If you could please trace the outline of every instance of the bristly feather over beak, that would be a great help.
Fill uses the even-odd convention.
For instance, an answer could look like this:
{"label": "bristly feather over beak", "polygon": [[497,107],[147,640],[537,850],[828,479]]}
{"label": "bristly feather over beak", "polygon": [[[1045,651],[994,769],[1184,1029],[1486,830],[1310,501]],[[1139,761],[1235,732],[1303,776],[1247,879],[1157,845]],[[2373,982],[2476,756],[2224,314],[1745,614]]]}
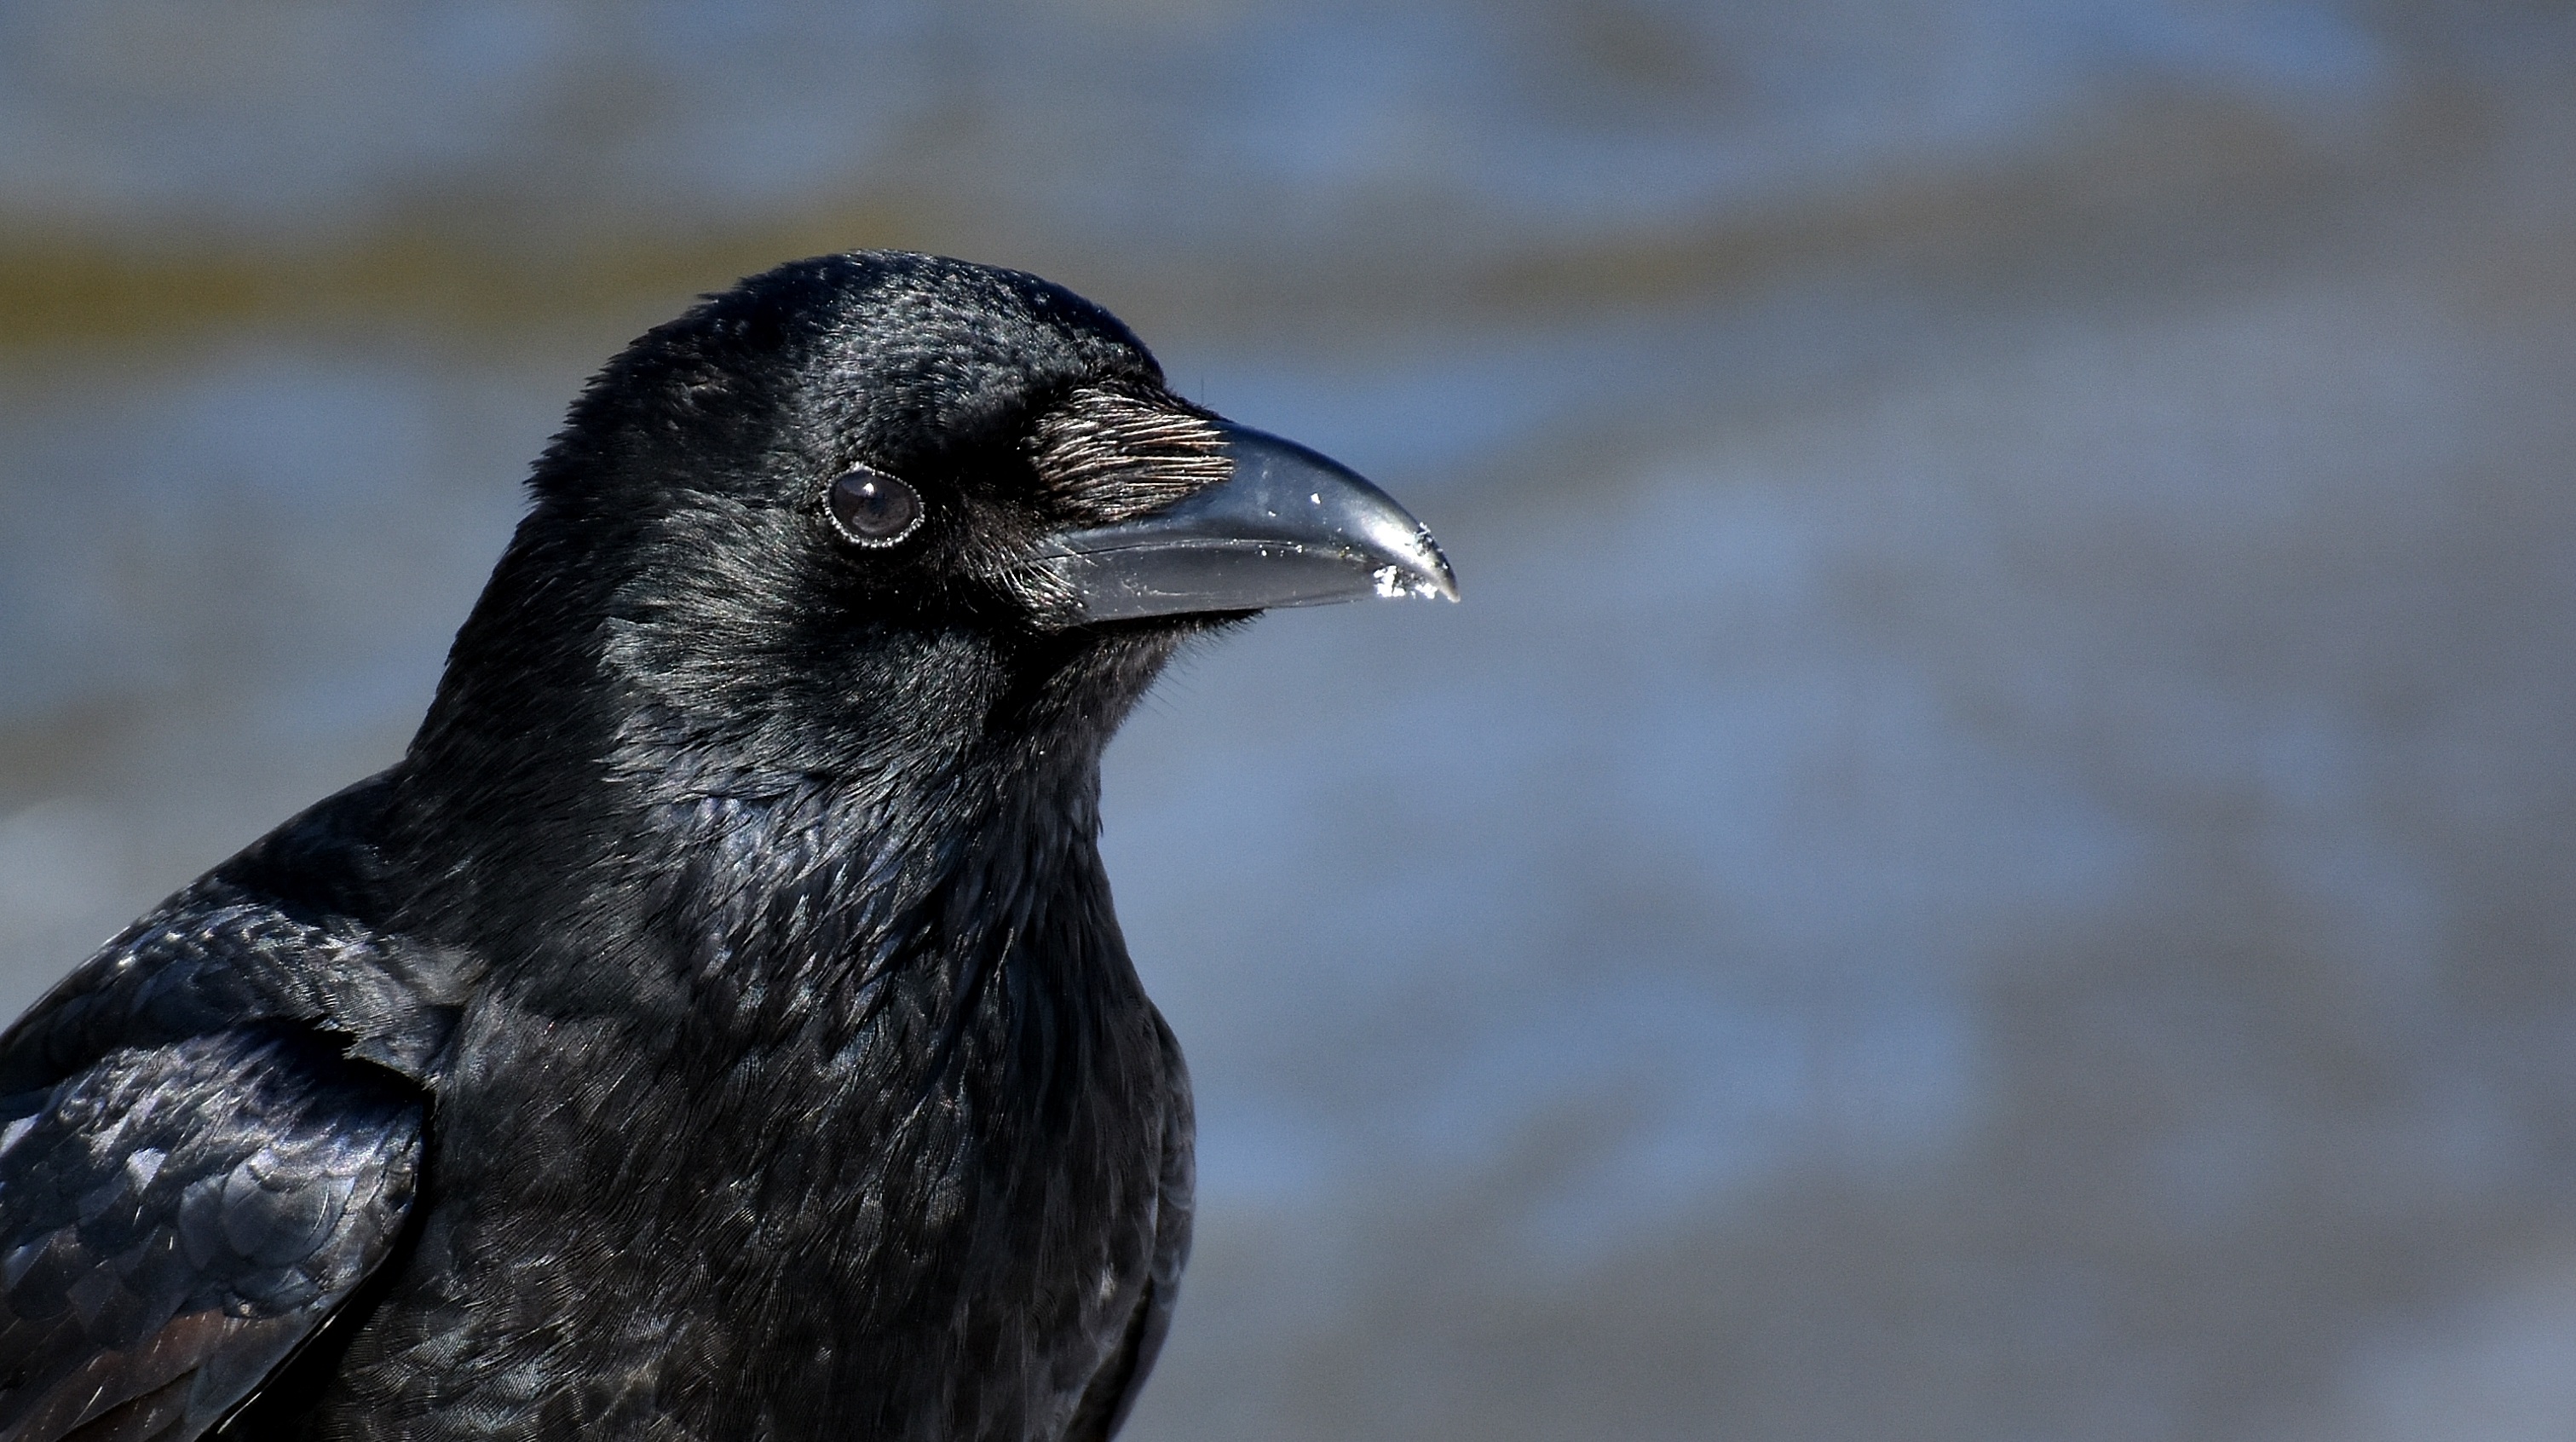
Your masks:
{"label": "bristly feather over beak", "polygon": [[[1040,565],[1075,598],[1078,622],[1093,622],[1322,604],[1369,595],[1459,598],[1454,573],[1426,528],[1377,487],[1337,462],[1293,442],[1210,416],[1162,410],[1144,415],[1070,421],[1048,436],[1040,470],[1059,483],[1076,476],[1106,522],[1060,531],[1041,547]],[[1089,407],[1076,415],[1112,416],[1105,407]]]}

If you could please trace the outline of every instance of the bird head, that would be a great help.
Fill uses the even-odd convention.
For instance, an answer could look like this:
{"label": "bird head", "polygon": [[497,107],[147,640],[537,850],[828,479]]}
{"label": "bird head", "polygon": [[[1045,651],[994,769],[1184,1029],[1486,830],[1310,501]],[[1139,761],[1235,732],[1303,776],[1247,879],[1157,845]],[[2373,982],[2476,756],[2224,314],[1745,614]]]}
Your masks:
{"label": "bird head", "polygon": [[639,339],[591,382],[532,476],[533,505],[456,649],[414,758],[445,751],[450,768],[488,768],[522,752],[556,773],[571,755],[686,787],[695,770],[809,776],[897,770],[995,743],[1092,758],[1182,637],[1264,609],[1372,595],[1457,596],[1452,572],[1425,530],[1383,493],[1336,462],[1175,397],[1143,343],[1099,306],[1028,274],[908,253],[861,252],[792,263],[746,281]]}

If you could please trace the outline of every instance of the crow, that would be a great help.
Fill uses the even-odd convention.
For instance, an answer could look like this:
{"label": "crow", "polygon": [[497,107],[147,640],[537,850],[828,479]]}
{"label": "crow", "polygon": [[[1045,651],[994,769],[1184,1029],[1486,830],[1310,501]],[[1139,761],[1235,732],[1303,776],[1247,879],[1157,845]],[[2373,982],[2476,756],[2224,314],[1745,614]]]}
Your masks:
{"label": "crow", "polygon": [[750,279],[643,336],[593,378],[530,475],[530,507],[456,640],[427,716],[399,763],[294,817],[110,940],[0,1038],[0,1442],[210,1437],[1106,1439],[1119,1429],[1163,1341],[1190,1235],[1193,1125],[1182,1055],[1131,967],[1096,847],[1102,748],[1178,645],[1264,609],[1375,594],[1457,597],[1451,569],[1421,525],[1347,468],[1174,396],[1144,345],[1107,311],[1032,275],[910,253],[855,252],[793,263]]}

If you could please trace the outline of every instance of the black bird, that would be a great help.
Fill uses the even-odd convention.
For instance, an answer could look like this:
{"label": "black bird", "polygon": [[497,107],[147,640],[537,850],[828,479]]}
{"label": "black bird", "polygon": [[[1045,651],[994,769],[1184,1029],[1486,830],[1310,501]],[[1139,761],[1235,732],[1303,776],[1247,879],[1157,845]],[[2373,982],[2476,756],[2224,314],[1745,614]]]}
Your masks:
{"label": "black bird", "polygon": [[1181,1055],[1130,966],[1095,846],[1101,749],[1179,642],[1260,609],[1374,593],[1456,596],[1449,568],[1418,523],[1347,469],[1174,397],[1145,347],[1107,312],[1034,276],[919,255],[867,251],[795,263],[747,281],[640,339],[592,381],[531,476],[532,506],[460,634],[430,712],[401,762],[285,823],[111,940],[0,1039],[0,1442],[204,1437],[1105,1439],[1118,1429],[1163,1339],[1189,1238],[1192,1121]]}

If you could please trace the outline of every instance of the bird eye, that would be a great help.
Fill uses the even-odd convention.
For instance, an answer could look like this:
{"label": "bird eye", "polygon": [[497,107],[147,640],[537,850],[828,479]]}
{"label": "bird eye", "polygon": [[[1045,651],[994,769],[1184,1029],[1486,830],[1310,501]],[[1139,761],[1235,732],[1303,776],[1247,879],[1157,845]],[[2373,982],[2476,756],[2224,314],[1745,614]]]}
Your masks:
{"label": "bird eye", "polygon": [[849,541],[865,547],[890,547],[906,539],[920,524],[924,508],[918,492],[905,481],[862,464],[836,478],[826,494],[827,509],[837,529]]}

